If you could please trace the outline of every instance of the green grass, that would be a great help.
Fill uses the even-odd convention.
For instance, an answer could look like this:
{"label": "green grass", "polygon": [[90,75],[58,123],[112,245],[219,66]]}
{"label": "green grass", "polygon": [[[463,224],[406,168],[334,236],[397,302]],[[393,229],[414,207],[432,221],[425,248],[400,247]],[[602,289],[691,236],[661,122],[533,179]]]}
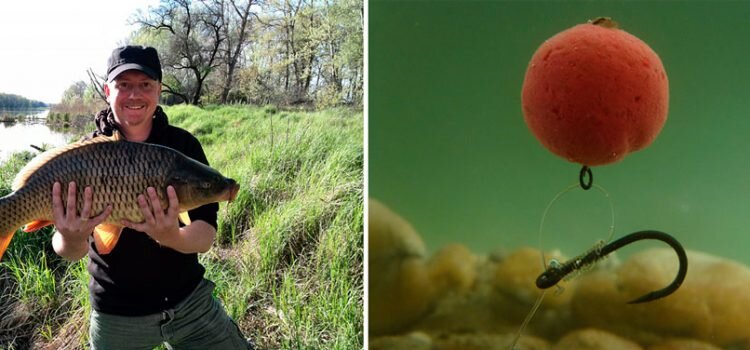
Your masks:
{"label": "green grass", "polygon": [[[209,106],[202,109],[190,105],[165,108],[172,124],[185,128],[199,138],[213,167],[239,182],[241,189],[234,203],[221,205],[216,242],[211,251],[200,256],[208,278],[217,283],[215,294],[246,335],[253,338],[260,349],[355,349],[363,347],[363,118],[362,112],[335,108],[318,112],[283,111],[271,106]],[[50,242],[51,229],[35,234],[17,233],[0,265],[0,349],[35,346],[75,349],[86,349],[88,317],[88,275],[84,262],[67,263],[53,253]],[[0,167],[0,196],[8,193],[13,176],[30,157],[18,154]]]}

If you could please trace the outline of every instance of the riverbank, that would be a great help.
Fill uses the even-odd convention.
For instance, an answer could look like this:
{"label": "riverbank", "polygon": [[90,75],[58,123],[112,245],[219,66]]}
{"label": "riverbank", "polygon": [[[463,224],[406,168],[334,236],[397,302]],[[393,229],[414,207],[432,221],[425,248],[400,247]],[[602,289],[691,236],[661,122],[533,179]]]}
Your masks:
{"label": "riverbank", "polygon": [[[208,277],[216,283],[216,294],[247,336],[254,339],[259,349],[298,348],[325,349],[354,349],[363,347],[363,113],[345,109],[335,109],[318,112],[284,112],[271,107],[214,106],[203,109],[191,106],[173,106],[165,109],[172,123],[188,130],[199,138],[213,167],[240,182],[241,190],[233,204],[222,204],[216,243],[209,253],[200,256]],[[0,266],[0,348],[24,348],[28,347],[82,349],[87,340],[88,314],[88,275],[85,262],[67,263],[51,252],[50,229],[34,234],[17,233]],[[28,159],[28,155],[14,157],[0,167],[0,196],[8,193],[12,177]]]}

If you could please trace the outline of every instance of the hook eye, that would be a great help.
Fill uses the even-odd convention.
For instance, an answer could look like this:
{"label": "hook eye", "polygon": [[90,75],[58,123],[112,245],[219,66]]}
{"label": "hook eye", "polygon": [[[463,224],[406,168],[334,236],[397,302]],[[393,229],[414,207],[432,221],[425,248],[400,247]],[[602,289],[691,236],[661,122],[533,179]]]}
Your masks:
{"label": "hook eye", "polygon": [[593,175],[591,169],[587,166],[584,165],[581,169],[579,175],[579,183],[581,187],[585,190],[586,190],[590,189],[593,183]]}

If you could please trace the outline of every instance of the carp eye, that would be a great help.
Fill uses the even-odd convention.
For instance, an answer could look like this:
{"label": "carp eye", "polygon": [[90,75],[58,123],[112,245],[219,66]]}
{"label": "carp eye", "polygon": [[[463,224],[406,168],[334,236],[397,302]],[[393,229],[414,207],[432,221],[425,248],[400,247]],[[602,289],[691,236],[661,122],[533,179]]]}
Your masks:
{"label": "carp eye", "polygon": [[201,188],[204,189],[210,189],[211,187],[211,183],[207,182],[202,182],[201,184]]}

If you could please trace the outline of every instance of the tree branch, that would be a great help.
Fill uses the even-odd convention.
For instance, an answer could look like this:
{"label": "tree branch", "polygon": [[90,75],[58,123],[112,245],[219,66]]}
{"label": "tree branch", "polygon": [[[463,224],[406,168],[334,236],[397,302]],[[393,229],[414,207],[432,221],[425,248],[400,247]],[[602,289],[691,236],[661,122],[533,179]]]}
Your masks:
{"label": "tree branch", "polygon": [[107,78],[102,78],[97,76],[94,72],[92,68],[88,68],[87,73],[91,84],[99,97],[106,103],[107,99],[104,92],[104,82]]}

